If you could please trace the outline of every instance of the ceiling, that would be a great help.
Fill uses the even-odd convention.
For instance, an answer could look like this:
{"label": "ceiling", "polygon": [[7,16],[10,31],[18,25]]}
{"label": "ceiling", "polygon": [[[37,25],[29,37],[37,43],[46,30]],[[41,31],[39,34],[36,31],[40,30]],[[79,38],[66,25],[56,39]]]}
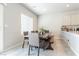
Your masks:
{"label": "ceiling", "polygon": [[64,12],[68,11],[77,10],[79,9],[79,3],[25,3],[24,5],[33,12],[37,14],[38,15],[40,15],[50,13],[55,13]]}

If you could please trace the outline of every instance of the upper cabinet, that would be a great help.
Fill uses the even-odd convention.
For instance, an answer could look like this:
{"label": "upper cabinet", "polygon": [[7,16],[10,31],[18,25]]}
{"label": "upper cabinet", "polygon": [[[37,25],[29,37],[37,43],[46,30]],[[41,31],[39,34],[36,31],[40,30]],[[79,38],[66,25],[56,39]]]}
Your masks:
{"label": "upper cabinet", "polygon": [[75,15],[71,15],[71,25],[79,25],[79,14],[73,14]]}
{"label": "upper cabinet", "polygon": [[64,15],[63,25],[70,25],[71,21],[70,23],[70,15]]}
{"label": "upper cabinet", "polygon": [[79,14],[67,14],[65,15],[64,16],[63,25],[79,25]]}

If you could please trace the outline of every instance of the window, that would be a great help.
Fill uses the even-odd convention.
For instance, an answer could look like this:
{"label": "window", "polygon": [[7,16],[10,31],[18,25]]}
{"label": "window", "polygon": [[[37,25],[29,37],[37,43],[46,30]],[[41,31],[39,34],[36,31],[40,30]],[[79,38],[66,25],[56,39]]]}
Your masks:
{"label": "window", "polygon": [[33,29],[33,19],[30,17],[23,14],[21,14],[21,32],[30,31],[34,30]]}

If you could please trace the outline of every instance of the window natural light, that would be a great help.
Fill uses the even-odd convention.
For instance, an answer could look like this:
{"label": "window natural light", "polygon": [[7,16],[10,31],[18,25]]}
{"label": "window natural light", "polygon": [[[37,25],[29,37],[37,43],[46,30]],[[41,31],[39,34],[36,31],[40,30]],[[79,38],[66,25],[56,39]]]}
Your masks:
{"label": "window natural light", "polygon": [[30,17],[23,14],[21,14],[21,32],[30,31],[34,30],[33,29],[33,19]]}

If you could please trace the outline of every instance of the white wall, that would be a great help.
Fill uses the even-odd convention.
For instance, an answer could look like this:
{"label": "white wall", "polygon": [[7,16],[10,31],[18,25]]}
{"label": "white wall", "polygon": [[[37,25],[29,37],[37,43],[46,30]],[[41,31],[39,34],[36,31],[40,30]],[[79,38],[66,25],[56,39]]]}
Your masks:
{"label": "white wall", "polygon": [[0,4],[0,53],[3,49],[3,12],[4,8],[2,4]]}
{"label": "white wall", "polygon": [[[23,38],[21,34],[21,14],[24,14],[30,17],[34,18],[36,18],[32,20],[37,20],[37,16],[32,13],[20,5],[18,4],[7,4],[7,5],[4,9],[4,23],[6,26],[4,30],[4,35],[5,33],[4,38],[4,50],[7,49],[11,48],[19,44],[22,44],[23,40]],[[38,29],[36,28],[38,27],[34,27],[34,30]],[[36,22],[35,24],[37,25]]]}
{"label": "white wall", "polygon": [[61,27],[63,25],[74,25],[79,24],[79,10],[75,11],[73,11],[61,13],[55,13],[57,14],[50,13],[39,16],[38,21],[38,27],[41,28],[42,27],[48,29],[53,32],[56,36],[59,36]]}
{"label": "white wall", "polygon": [[62,22],[63,16],[62,14],[48,14],[44,15],[41,15],[38,19],[38,27],[41,28],[42,27],[49,30],[55,34],[55,35],[58,34],[59,34],[61,26],[62,26]]}
{"label": "white wall", "polygon": [[38,17],[36,18],[37,17],[33,17],[34,21],[33,19],[33,30],[38,30]]}

